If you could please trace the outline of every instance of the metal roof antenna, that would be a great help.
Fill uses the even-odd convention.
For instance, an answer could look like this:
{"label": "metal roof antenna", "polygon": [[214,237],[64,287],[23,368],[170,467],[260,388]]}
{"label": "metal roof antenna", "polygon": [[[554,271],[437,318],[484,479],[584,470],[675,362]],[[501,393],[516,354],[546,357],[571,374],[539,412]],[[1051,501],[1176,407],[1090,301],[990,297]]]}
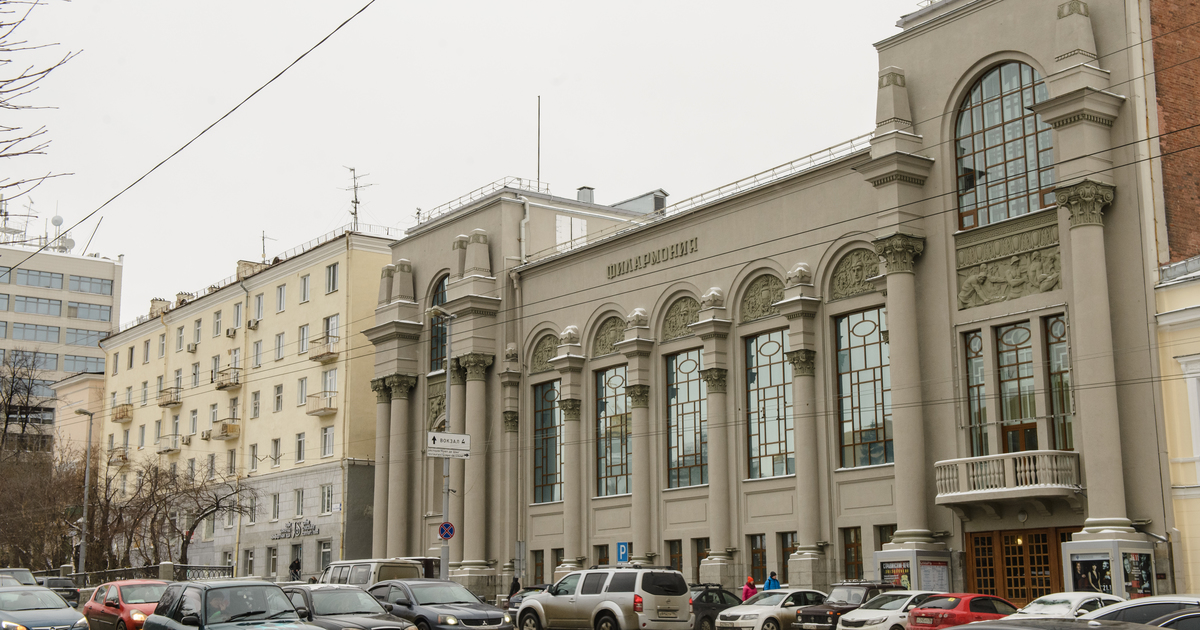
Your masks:
{"label": "metal roof antenna", "polygon": [[268,261],[265,246],[267,240],[276,241],[277,239],[266,237],[264,229],[261,236],[262,246],[262,263],[266,264]]}
{"label": "metal roof antenna", "polygon": [[[353,191],[351,216],[352,214],[351,231],[358,231],[359,227],[358,218],[358,207],[360,202],[358,198],[358,192],[360,188],[370,187],[373,184],[360,185],[355,167],[344,167],[350,171],[352,178],[352,187],[342,190]],[[363,177],[369,176],[369,174],[365,174]]]}

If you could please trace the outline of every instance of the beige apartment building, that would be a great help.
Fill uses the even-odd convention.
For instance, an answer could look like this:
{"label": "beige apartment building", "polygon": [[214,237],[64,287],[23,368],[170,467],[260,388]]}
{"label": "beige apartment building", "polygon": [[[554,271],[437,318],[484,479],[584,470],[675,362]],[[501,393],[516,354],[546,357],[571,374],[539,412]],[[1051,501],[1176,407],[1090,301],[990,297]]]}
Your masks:
{"label": "beige apartment building", "polygon": [[[913,587],[993,593],[1019,603],[1056,591],[1094,589],[1131,597],[1183,589],[1160,381],[1167,365],[1155,337],[1159,265],[1171,261],[1157,155],[1160,129],[1149,27],[1158,3],[1133,0],[941,0],[900,18],[900,32],[876,44],[881,71],[871,80],[879,89],[873,133],[672,205],[650,204],[647,214],[598,233],[554,243],[533,212],[604,215],[585,188],[576,202],[512,186],[488,191],[427,220],[395,245],[379,286],[380,307],[366,337],[375,345],[376,439],[376,474],[373,555],[435,555],[438,523],[452,521],[451,573],[483,594],[504,591],[514,572],[526,583],[546,582],[582,566],[630,559],[676,566],[692,579],[733,585],[777,570],[785,583],[823,588],[843,577],[908,581]],[[441,511],[441,462],[423,457],[427,430],[470,434],[471,458],[452,467],[450,512]],[[428,311],[435,304],[454,316],[450,322]],[[812,87],[836,99],[834,85]]]}
{"label": "beige apartment building", "polygon": [[149,312],[100,342],[108,356],[102,428],[108,475],[127,485],[145,459],[181,475],[219,474],[253,487],[257,497],[251,515],[221,514],[208,520],[188,552],[194,564],[237,564],[236,574],[286,578],[289,563],[300,558],[305,578],[335,559],[364,556],[370,551],[371,459],[374,453],[372,396],[368,387],[373,374],[372,348],[359,333],[373,324],[378,269],[389,261],[389,229],[365,226],[331,232],[264,263],[237,262],[237,274],[196,293],[179,293],[174,301],[154,300]]}

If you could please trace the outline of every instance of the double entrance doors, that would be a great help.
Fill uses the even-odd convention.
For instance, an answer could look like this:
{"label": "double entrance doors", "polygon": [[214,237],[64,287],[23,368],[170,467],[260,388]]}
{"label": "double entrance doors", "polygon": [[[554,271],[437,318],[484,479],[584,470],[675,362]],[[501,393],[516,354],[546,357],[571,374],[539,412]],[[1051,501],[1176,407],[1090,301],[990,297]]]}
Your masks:
{"label": "double entrance doors", "polygon": [[1069,540],[1072,533],[1080,530],[1079,527],[1032,529],[968,533],[967,576],[967,592],[1001,596],[1020,607],[1038,597],[1064,590],[1060,551],[1062,542]]}

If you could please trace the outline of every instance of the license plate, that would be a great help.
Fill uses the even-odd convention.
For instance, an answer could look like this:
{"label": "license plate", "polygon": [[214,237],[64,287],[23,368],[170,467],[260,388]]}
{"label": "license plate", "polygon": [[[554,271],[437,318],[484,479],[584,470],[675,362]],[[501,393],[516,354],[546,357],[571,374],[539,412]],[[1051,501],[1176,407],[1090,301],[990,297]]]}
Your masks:
{"label": "license plate", "polygon": [[928,617],[916,617],[915,620],[918,624],[933,625],[933,619]]}
{"label": "license plate", "polygon": [[823,624],[803,623],[802,626],[805,630],[825,630],[830,627]]}
{"label": "license plate", "polygon": [[663,610],[659,609],[658,614],[659,618],[668,618],[673,619],[677,617],[676,611],[672,610]]}
{"label": "license plate", "polygon": [[736,626],[733,622],[725,621],[718,621],[716,625],[721,628],[731,628]]}

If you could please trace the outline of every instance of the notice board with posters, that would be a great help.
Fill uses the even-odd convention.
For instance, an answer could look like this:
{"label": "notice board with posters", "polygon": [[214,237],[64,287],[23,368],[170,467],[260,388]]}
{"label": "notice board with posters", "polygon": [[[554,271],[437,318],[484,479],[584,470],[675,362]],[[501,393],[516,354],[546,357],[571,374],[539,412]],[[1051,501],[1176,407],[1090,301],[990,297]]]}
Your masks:
{"label": "notice board with posters", "polygon": [[1071,554],[1071,579],[1075,592],[1099,592],[1113,594],[1112,583],[1111,559],[1108,553],[1086,553],[1084,554]]}
{"label": "notice board with posters", "polygon": [[1124,578],[1124,586],[1128,598],[1132,599],[1151,596],[1153,592],[1154,574],[1151,553],[1122,552],[1122,559]]}
{"label": "notice board with posters", "polygon": [[942,592],[950,592],[950,584],[949,565],[948,561],[930,560],[920,560],[920,588],[924,590],[930,590]]}
{"label": "notice board with posters", "polygon": [[907,590],[911,585],[911,566],[909,561],[892,561],[881,563],[882,580],[884,583],[896,585]]}

